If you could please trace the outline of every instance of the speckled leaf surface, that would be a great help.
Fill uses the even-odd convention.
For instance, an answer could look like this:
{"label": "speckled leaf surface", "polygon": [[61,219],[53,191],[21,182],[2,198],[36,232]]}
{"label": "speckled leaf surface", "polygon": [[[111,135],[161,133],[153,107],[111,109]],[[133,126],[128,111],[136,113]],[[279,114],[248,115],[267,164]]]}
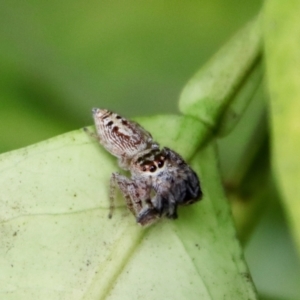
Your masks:
{"label": "speckled leaf surface", "polygon": [[174,148],[190,161],[200,177],[205,195],[202,201],[189,207],[179,208],[179,220],[163,220],[148,228],[141,228],[124,206],[122,198],[118,197],[118,204],[112,219],[108,219],[108,186],[110,174],[118,169],[116,160],[81,130],[75,131],[32,146],[8,153],[0,156],[0,237],[0,299],[7,299],[170,299],[256,299],[256,295],[237,240],[227,204],[221,187],[214,146],[210,146],[197,151],[204,125],[191,118],[172,116],[161,116],[141,119],[141,123],[146,127],[161,144]]}

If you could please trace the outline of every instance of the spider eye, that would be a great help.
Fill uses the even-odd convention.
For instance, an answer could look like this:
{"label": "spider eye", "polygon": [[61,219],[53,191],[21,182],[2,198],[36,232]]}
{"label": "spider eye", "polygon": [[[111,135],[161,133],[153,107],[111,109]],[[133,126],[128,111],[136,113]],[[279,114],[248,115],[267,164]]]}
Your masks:
{"label": "spider eye", "polygon": [[158,161],[157,165],[158,165],[159,168],[163,167],[164,163],[163,161]]}
{"label": "spider eye", "polygon": [[149,170],[151,171],[149,172],[155,172],[156,168],[154,165],[152,165]]}

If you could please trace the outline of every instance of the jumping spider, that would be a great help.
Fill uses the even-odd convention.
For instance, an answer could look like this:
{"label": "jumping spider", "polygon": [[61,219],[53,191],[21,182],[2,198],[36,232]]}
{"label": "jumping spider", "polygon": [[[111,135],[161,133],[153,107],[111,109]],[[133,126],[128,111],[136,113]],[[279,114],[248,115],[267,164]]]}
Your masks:
{"label": "jumping spider", "polygon": [[110,182],[110,209],[109,216],[111,219],[114,206],[115,192],[116,185],[120,190],[126,201],[126,205],[135,217],[138,223],[142,225],[148,225],[153,223],[163,216],[172,219],[177,219],[177,206],[191,204],[201,199],[202,193],[197,175],[175,151],[165,147],[160,149],[159,144],[154,141],[150,133],[135,122],[126,119],[117,114],[105,109],[94,108],[92,111],[97,133],[91,133],[85,128],[86,132],[98,140],[108,152],[117,157],[121,168],[130,171],[131,175],[130,179],[118,173],[113,173]]}

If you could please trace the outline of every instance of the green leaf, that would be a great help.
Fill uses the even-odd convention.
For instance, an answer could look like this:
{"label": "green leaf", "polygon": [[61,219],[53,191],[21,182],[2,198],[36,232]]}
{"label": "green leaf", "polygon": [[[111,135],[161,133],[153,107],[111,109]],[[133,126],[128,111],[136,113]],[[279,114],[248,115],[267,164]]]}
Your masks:
{"label": "green leaf", "polygon": [[195,154],[198,147],[197,136],[204,126],[195,119],[175,116],[162,116],[141,119],[143,125],[150,131],[158,141],[179,151],[188,159],[192,158],[191,163],[200,177],[205,195],[202,201],[191,206],[179,209],[179,220],[163,220],[148,228],[141,228],[124,206],[124,201],[119,197],[118,206],[111,220],[107,219],[109,202],[108,195],[110,174],[118,169],[116,160],[81,130],[72,132],[35,145],[5,154],[0,156],[1,188],[0,207],[0,264],[1,298],[8,299],[135,299],[142,297],[149,299],[256,299],[256,295],[236,237],[229,210],[221,184],[214,146],[208,146]]}
{"label": "green leaf", "polygon": [[[185,114],[195,117],[207,126],[207,137],[201,141],[206,142],[208,137],[216,136],[221,137],[227,136],[232,130],[236,129],[229,137],[219,142],[224,184],[227,188],[228,195],[233,205],[233,212],[239,238],[245,242],[250,232],[249,228],[254,228],[258,216],[257,211],[261,211],[263,197],[253,197],[255,193],[241,193],[242,190],[254,191],[254,185],[258,191],[262,190],[261,183],[249,186],[249,178],[245,178],[256,154],[263,137],[267,134],[263,127],[265,118],[265,105],[262,90],[263,65],[261,59],[262,19],[260,14],[255,19],[244,27],[217,52],[207,64],[196,73],[183,89],[180,99],[180,109]],[[243,118],[241,126],[236,126],[242,116]],[[247,115],[249,111],[253,112],[247,122]],[[250,182],[257,182],[255,174]],[[243,183],[250,188],[241,188]],[[243,195],[247,195],[247,202]]]}
{"label": "green leaf", "polygon": [[300,189],[299,181],[300,177],[300,162],[299,158],[300,140],[300,127],[299,123],[300,101],[300,78],[299,74],[300,66],[299,52],[300,30],[299,16],[300,12],[300,1],[267,1],[265,8],[265,22],[264,26],[266,62],[268,79],[268,86],[270,94],[270,104],[272,144],[272,161],[276,177],[282,196],[298,248],[298,253],[300,253],[300,205],[299,201]]}
{"label": "green leaf", "polygon": [[[261,73],[259,70],[259,59],[261,47],[261,17],[256,18],[241,30],[226,44],[225,44],[204,67],[200,69],[184,88],[181,95],[179,105],[182,113],[196,117],[210,128],[215,129],[219,124],[220,120],[233,100],[237,98],[232,107],[230,107],[229,115],[240,115],[244,110],[261,80]],[[231,120],[227,115],[225,118],[230,124],[228,125],[223,121],[225,129],[218,128],[219,131],[228,131],[236,122]],[[235,117],[234,119],[240,119]]]}

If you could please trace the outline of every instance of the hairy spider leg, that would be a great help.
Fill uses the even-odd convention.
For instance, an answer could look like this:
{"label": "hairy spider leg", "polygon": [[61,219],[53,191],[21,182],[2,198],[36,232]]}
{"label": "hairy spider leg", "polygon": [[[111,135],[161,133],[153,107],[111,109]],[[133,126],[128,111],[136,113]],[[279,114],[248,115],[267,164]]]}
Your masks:
{"label": "hairy spider leg", "polygon": [[139,215],[143,208],[145,203],[150,203],[149,196],[150,198],[151,189],[146,183],[140,180],[136,181],[128,178],[118,173],[112,173],[110,181],[110,201],[109,218],[111,218],[113,213],[114,207],[115,207],[114,202],[116,196],[116,192],[115,188],[118,187],[125,199],[128,208],[135,217]]}

